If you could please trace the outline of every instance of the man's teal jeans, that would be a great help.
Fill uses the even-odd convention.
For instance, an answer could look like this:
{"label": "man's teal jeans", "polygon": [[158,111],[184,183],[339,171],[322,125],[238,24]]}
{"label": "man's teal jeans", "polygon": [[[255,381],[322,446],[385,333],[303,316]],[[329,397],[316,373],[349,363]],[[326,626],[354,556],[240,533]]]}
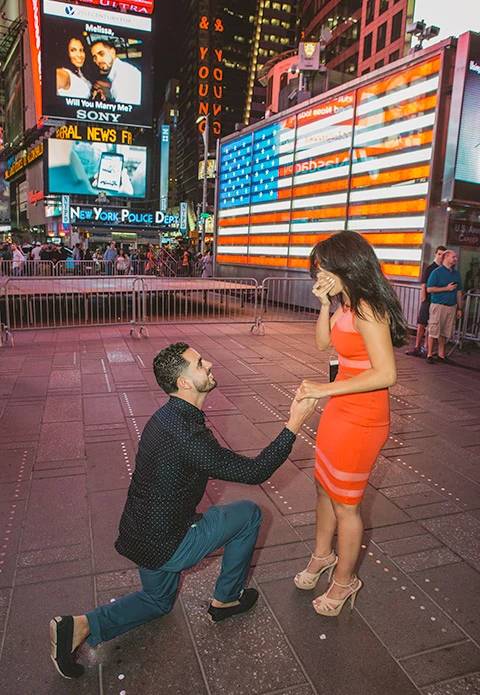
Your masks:
{"label": "man's teal jeans", "polygon": [[214,598],[225,603],[237,600],[243,589],[262,518],[260,508],[253,501],[245,500],[222,506],[214,506],[208,509],[200,520],[192,525],[172,557],[158,569],[139,568],[142,590],[122,597],[113,602],[97,608],[87,614],[90,630],[88,642],[93,647],[104,641],[110,640],[136,627],[170,612],[175,602],[181,572],[193,566],[214,550],[224,547],[221,571],[215,586]]}

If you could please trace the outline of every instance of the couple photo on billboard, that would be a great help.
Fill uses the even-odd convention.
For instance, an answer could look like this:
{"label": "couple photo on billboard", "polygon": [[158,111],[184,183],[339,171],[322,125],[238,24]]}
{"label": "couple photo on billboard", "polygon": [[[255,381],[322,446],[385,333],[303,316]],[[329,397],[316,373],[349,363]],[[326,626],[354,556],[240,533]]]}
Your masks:
{"label": "couple photo on billboard", "polygon": [[42,61],[44,110],[50,116],[92,121],[137,125],[148,125],[151,120],[151,98],[146,85],[151,67],[150,52],[150,35],[151,19],[143,17],[137,17],[76,5],[68,5],[50,0],[45,0],[42,20],[43,32]]}

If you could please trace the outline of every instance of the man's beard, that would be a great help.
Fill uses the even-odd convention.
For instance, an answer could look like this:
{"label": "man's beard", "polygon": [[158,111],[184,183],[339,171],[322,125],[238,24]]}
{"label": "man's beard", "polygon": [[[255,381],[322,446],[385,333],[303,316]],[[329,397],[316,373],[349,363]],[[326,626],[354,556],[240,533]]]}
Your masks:
{"label": "man's beard", "polygon": [[213,390],[217,385],[217,383],[213,376],[210,374],[202,384],[195,384],[196,389],[200,393],[207,393]]}

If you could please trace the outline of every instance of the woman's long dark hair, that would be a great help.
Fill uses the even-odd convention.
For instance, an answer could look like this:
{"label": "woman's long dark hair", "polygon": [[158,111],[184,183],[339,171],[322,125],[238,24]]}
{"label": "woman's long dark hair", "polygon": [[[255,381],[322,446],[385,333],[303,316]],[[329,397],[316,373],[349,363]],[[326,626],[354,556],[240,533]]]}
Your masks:
{"label": "woman's long dark hair", "polygon": [[[77,35],[68,35],[66,42],[66,48],[65,55],[64,66],[78,76],[82,75],[91,82],[92,80],[92,69],[89,63],[89,56],[87,51],[87,47],[82,37]],[[72,40],[76,40],[83,46],[85,53],[85,61],[83,67],[80,69],[74,66],[70,59],[68,48]]]}
{"label": "woman's long dark hair", "polygon": [[393,289],[385,277],[371,245],[358,232],[344,231],[332,235],[325,240],[316,244],[310,255],[310,273],[312,278],[316,278],[319,268],[331,272],[339,277],[349,298],[352,311],[361,318],[365,318],[361,310],[361,302],[365,302],[371,309],[377,321],[388,318],[393,345],[399,347],[407,342],[407,324],[399,301]]}

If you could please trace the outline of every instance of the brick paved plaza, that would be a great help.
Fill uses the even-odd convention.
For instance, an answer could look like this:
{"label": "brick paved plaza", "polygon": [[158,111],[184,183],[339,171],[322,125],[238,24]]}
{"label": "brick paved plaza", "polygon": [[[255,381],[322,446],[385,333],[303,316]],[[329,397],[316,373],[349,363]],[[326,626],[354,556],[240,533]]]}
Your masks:
{"label": "brick paved plaza", "polygon": [[[0,351],[0,619],[2,642],[0,689],[2,695],[58,695],[62,694],[121,695],[471,695],[480,693],[480,380],[478,356],[455,355],[461,366],[431,365],[398,352],[399,381],[391,391],[392,434],[373,471],[364,506],[366,536],[359,574],[365,583],[352,614],[345,609],[337,620],[314,614],[309,593],[296,590],[291,577],[304,566],[313,546],[315,497],[313,479],[314,436],[319,413],[305,425],[289,459],[264,485],[254,487],[211,481],[203,505],[250,497],[262,506],[265,519],[254,560],[253,581],[262,595],[253,613],[214,626],[207,620],[206,611],[219,561],[215,556],[185,576],[178,601],[172,614],[93,650],[83,649],[82,661],[90,666],[80,681],[64,681],[54,670],[49,658],[48,620],[55,614],[80,613],[132,590],[139,584],[135,568],[112,548],[134,461],[138,438],[150,414],[165,401],[150,370],[153,354],[170,342],[186,340],[212,362],[219,387],[206,401],[207,418],[218,439],[235,450],[255,455],[281,429],[295,388],[303,376],[326,380],[328,356],[315,351],[312,324],[269,324],[264,337],[250,334],[248,325],[206,324],[152,326],[149,338],[130,339],[128,327],[17,332],[14,346]],[[313,595],[323,592],[327,579],[322,579]]]}

